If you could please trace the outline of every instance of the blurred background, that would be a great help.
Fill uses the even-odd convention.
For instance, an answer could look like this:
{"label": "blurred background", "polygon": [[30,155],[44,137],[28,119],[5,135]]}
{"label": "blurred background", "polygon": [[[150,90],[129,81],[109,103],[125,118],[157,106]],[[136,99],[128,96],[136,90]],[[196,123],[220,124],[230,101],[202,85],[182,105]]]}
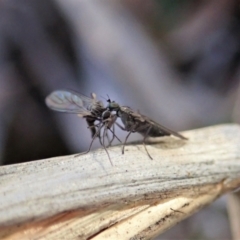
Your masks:
{"label": "blurred background", "polygon": [[[86,151],[91,140],[91,136],[85,120],[71,114],[64,114],[52,111],[45,106],[45,97],[51,92],[58,89],[74,90],[88,96],[94,91],[101,101],[108,94],[111,99],[140,111],[168,128],[178,131],[186,130],[228,122],[240,122],[240,90],[239,86],[240,46],[240,6],[238,1],[230,0],[184,0],[180,1],[162,0],[150,0],[146,1],[136,0],[40,0],[1,0],[0,5],[0,146],[0,164],[11,164]],[[225,199],[222,198],[212,205],[168,231],[156,239],[230,239],[230,229],[225,208]],[[119,130],[116,134],[121,138],[127,135]],[[98,140],[93,147],[99,147]],[[133,135],[132,140],[140,137]]]}

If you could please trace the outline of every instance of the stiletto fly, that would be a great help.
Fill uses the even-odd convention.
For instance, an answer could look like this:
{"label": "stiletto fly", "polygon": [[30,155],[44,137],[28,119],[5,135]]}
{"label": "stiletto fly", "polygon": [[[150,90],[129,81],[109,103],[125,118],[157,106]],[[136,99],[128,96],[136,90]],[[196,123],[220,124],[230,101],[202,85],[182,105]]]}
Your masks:
{"label": "stiletto fly", "polygon": [[[77,114],[78,116],[86,119],[88,126],[91,132],[92,138],[90,145],[88,150],[82,154],[88,153],[91,149],[94,140],[98,137],[101,145],[103,146],[112,165],[111,159],[105,145],[104,141],[108,129],[112,132],[113,136],[109,144],[109,146],[115,137],[121,142],[115,134],[114,131],[114,124],[116,117],[115,115],[112,115],[110,111],[104,107],[102,101],[97,101],[96,96],[93,92],[91,98],[87,97],[83,95],[72,91],[60,90],[56,90],[46,97],[45,101],[47,106],[51,109],[56,111]],[[101,131],[104,127],[103,134],[103,143],[101,140]],[[96,120],[99,123],[95,124]],[[113,130],[110,128],[113,127]]]}
{"label": "stiletto fly", "polygon": [[108,104],[107,108],[110,112],[115,111],[117,117],[121,118],[122,124],[123,122],[124,127],[119,124],[116,121],[116,125],[118,125],[122,130],[127,131],[129,132],[126,137],[122,147],[122,154],[124,154],[124,148],[126,144],[128,138],[131,134],[135,132],[139,133],[144,136],[143,137],[143,141],[142,143],[150,159],[152,159],[152,158],[147,149],[146,146],[145,142],[147,137],[157,137],[168,136],[172,135],[181,139],[186,140],[187,140],[187,138],[178,133],[167,128],[161,125],[153,120],[142,114],[133,110],[129,107],[125,106],[121,106],[117,103],[109,99],[107,100]]}

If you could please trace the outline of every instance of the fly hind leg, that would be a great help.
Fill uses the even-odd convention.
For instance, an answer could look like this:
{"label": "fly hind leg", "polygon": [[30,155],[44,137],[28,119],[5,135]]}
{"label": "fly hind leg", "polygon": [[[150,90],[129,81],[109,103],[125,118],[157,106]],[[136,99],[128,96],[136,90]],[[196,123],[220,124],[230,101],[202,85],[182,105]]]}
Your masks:
{"label": "fly hind leg", "polygon": [[[135,126],[133,126],[126,137],[122,147],[122,154],[124,154],[124,149],[128,138],[133,131],[131,130],[135,128]],[[115,124],[121,129],[124,131],[129,131],[127,130],[119,124],[116,122]]]}
{"label": "fly hind leg", "polygon": [[149,153],[146,146],[145,141],[148,136],[148,135],[152,128],[152,126],[150,126],[144,136],[143,141],[142,143],[150,159],[153,160],[153,159]]}
{"label": "fly hind leg", "polygon": [[128,138],[132,132],[131,130],[126,137],[122,147],[122,154],[124,154],[124,149]]}

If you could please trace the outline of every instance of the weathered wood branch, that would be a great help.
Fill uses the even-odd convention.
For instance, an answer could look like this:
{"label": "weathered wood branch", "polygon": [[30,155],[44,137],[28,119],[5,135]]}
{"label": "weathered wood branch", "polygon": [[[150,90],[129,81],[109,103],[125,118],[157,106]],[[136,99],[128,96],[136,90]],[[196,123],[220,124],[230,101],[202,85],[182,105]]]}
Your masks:
{"label": "weathered wood branch", "polygon": [[154,160],[149,159],[142,145],[127,145],[125,154],[121,155],[121,146],[110,147],[108,150],[114,165],[111,165],[104,150],[100,149],[79,157],[69,156],[59,157],[21,164],[0,167],[0,239],[7,239],[130,239],[134,237],[143,239],[147,239],[157,235],[216,199],[221,195],[240,186],[240,126],[232,124],[228,124],[189,131],[183,133],[189,140],[185,141],[170,137],[161,138],[158,142],[146,145]]}

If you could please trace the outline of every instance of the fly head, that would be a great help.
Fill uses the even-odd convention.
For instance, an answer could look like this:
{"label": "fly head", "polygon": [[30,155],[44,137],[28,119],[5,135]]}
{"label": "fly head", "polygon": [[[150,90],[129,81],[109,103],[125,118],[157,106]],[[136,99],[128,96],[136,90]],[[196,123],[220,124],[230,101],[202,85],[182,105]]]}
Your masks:
{"label": "fly head", "polygon": [[120,105],[114,101],[112,101],[109,99],[106,101],[108,102],[107,109],[109,109],[109,111],[118,111],[120,109]]}

